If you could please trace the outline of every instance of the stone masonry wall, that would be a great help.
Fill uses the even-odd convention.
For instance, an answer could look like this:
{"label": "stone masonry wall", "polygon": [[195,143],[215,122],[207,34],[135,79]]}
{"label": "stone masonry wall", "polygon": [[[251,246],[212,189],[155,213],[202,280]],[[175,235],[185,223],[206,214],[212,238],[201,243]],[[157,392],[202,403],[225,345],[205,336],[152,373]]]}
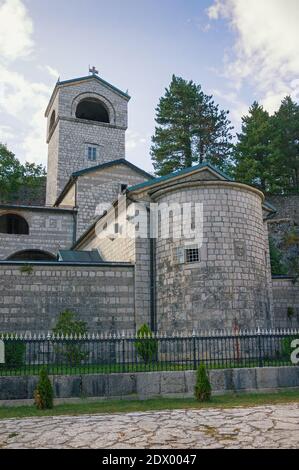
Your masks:
{"label": "stone masonry wall", "polygon": [[[95,234],[80,245],[78,250],[90,250],[97,249],[102,257],[105,261],[127,261],[135,264],[135,307],[136,327],[138,328],[145,323],[151,325],[150,312],[151,302],[150,295],[151,283],[150,274],[150,241],[149,237],[135,237],[135,225],[132,226],[133,230],[130,237],[121,235],[114,238],[109,238],[109,236],[96,236],[103,234],[103,227],[107,225],[108,232],[115,222],[114,216],[109,213],[97,223]],[[146,209],[141,212],[141,207],[138,206],[140,211],[139,216],[140,225],[145,226],[141,221],[144,216],[147,220],[147,232],[149,235],[149,221]],[[136,205],[130,204],[127,210],[128,215],[135,213]],[[122,227],[122,213],[120,213],[119,222]]]}
{"label": "stone masonry wall", "polygon": [[46,204],[50,206],[54,204],[58,193],[58,156],[60,140],[59,132],[58,117],[58,112],[57,114],[58,106],[58,97],[57,95],[54,101],[50,115],[48,119],[47,136],[49,135],[49,128],[50,118],[53,111],[55,111],[56,115],[56,121],[52,130],[50,139],[48,142],[48,150],[47,173],[46,198]]}
{"label": "stone masonry wall", "polygon": [[267,244],[262,214],[261,197],[259,193],[231,183],[202,183],[199,187],[177,188],[156,198],[157,202],[172,203],[203,202],[203,244],[200,250],[200,261],[192,263],[179,263],[175,256],[176,248],[185,248],[197,241],[178,238],[158,238],[156,243],[157,301],[157,313],[159,329],[173,331],[212,328],[241,328],[261,326],[271,326],[271,297],[268,290]]}
{"label": "stone masonry wall", "polygon": [[146,177],[124,165],[118,165],[109,168],[86,174],[80,176],[77,182],[77,205],[78,209],[77,230],[77,238],[87,229],[96,215],[100,215],[103,211],[100,206],[100,204],[110,204],[117,199],[120,192],[120,184],[134,185],[146,181]]}
{"label": "stone masonry wall", "polygon": [[[49,181],[54,181],[55,177],[53,174],[57,165],[58,173],[57,189],[48,184],[47,204],[53,204],[55,200],[67,182],[72,173],[81,169],[109,161],[125,157],[125,131],[127,127],[127,106],[128,98],[122,96],[116,92],[106,87],[97,80],[93,79],[88,81],[76,82],[70,85],[59,88],[48,114],[48,120],[50,119],[53,109],[55,109],[59,131],[59,142],[52,146],[51,141],[54,134],[49,135],[48,167]],[[110,118],[110,123],[101,123],[76,118],[76,108],[79,102],[85,98],[99,99],[107,107]],[[99,149],[98,161],[89,161],[85,154],[85,147],[87,143],[98,145]]]}
{"label": "stone masonry wall", "polygon": [[[53,386],[55,399],[60,398],[66,399],[71,398],[91,397],[112,398],[138,398],[142,400],[160,396],[171,397],[194,397],[194,389],[196,381],[196,371],[189,370],[187,371],[174,371],[102,374],[62,375],[50,376],[50,380]],[[212,395],[225,394],[223,393],[268,392],[299,388],[299,368],[294,366],[287,367],[270,367],[210,370],[208,372],[212,390]],[[31,401],[38,381],[38,376],[0,376],[0,400],[5,400],[27,399]]]}
{"label": "stone masonry wall", "polygon": [[36,210],[32,209],[8,209],[0,209],[0,214],[11,213],[17,214],[25,218],[29,226],[29,235],[17,235],[0,233],[0,260],[5,260],[11,255],[19,251],[34,249],[45,251],[55,256],[59,249],[67,249],[73,244],[73,232],[74,220],[72,211],[45,209],[41,208]]}
{"label": "stone masonry wall", "polygon": [[272,280],[273,291],[274,313],[274,323],[275,327],[282,328],[299,328],[299,281],[293,284],[293,279],[285,277],[274,277]]}
{"label": "stone masonry wall", "polygon": [[285,240],[289,233],[295,231],[299,232],[299,194],[297,195],[285,195],[267,196],[267,201],[274,205],[277,211],[274,217],[268,221],[268,227],[269,235],[274,245],[279,251],[284,269],[282,273],[292,273],[292,268],[293,262],[299,255],[299,247],[294,245],[292,246],[286,246]]}
{"label": "stone masonry wall", "polygon": [[0,323],[2,332],[47,331],[52,329],[60,312],[68,308],[77,313],[80,318],[88,323],[89,331],[102,332],[129,330],[135,330],[134,303],[134,267],[129,265],[72,265],[68,263],[56,263],[52,265],[44,263],[31,263],[32,273],[22,272],[23,263],[0,263]]}
{"label": "stone masonry wall", "polygon": [[299,194],[296,195],[285,195],[287,196],[279,195],[267,195],[266,200],[272,204],[276,208],[277,212],[275,218],[284,219],[289,218],[299,226]]}

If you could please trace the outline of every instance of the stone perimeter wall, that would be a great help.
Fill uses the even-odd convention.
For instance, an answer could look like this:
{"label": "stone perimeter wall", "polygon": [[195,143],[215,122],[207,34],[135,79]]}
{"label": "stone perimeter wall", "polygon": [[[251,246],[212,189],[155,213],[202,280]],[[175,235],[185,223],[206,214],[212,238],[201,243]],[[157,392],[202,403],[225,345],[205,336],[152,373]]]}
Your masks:
{"label": "stone perimeter wall", "polygon": [[81,320],[86,321],[91,332],[135,330],[134,291],[134,266],[129,264],[119,265],[99,265],[89,266],[61,263],[52,265],[48,264],[32,263],[32,273],[22,272],[22,263],[0,264],[0,318],[1,332],[48,331],[52,329],[60,312],[68,308],[77,313]]}
{"label": "stone perimeter wall", "polygon": [[[55,398],[81,398],[85,397],[112,398],[136,398],[143,399],[161,396],[193,396],[196,377],[195,370],[175,372],[151,372],[139,373],[101,374],[93,375],[89,374],[74,376],[50,376],[53,385]],[[209,376],[213,395],[236,392],[266,392],[277,391],[281,389],[299,389],[299,367],[292,366],[290,367],[275,367],[214,370],[209,371]],[[26,399],[32,400],[34,391],[38,380],[38,376],[20,376],[16,377],[0,377],[0,403],[5,406],[5,400]]]}

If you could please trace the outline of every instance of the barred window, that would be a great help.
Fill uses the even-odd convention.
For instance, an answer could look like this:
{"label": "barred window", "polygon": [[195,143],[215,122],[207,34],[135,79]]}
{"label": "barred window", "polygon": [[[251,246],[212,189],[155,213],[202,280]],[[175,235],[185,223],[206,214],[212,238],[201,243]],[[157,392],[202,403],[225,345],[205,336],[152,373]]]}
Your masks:
{"label": "barred window", "polygon": [[183,247],[185,246],[175,247],[173,250],[173,262],[176,264],[192,263],[200,261],[200,257],[198,245],[189,245],[191,246]]}
{"label": "barred window", "polygon": [[199,251],[198,247],[193,247],[191,248],[186,248],[185,251],[185,262],[188,263],[198,262],[199,260]]}

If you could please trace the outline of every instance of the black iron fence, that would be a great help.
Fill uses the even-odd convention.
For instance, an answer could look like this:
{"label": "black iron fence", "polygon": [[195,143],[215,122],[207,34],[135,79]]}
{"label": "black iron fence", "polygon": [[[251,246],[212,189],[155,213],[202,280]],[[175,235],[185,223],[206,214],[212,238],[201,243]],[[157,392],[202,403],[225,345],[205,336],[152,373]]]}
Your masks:
{"label": "black iron fence", "polygon": [[258,330],[251,331],[218,331],[196,332],[189,334],[155,334],[145,337],[139,337],[134,334],[91,334],[79,336],[56,336],[52,334],[8,334],[0,335],[0,375],[35,375],[39,373],[42,367],[46,366],[50,374],[59,375],[63,374],[106,373],[185,370],[196,369],[200,363],[204,363],[209,369],[217,368],[221,369],[226,368],[277,366],[295,365],[290,356],[294,350],[293,339],[299,339],[299,330]]}

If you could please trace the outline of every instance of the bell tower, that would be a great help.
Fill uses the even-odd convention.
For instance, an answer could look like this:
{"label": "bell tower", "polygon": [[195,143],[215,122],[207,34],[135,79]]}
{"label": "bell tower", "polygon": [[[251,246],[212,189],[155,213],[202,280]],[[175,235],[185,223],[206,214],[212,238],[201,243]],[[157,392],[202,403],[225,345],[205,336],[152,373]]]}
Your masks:
{"label": "bell tower", "polygon": [[73,172],[125,157],[125,132],[127,128],[127,110],[129,95],[118,89],[98,76],[94,66],[90,71],[91,75],[79,78],[57,82],[45,113],[47,120],[48,168],[46,205],[53,205]]}

